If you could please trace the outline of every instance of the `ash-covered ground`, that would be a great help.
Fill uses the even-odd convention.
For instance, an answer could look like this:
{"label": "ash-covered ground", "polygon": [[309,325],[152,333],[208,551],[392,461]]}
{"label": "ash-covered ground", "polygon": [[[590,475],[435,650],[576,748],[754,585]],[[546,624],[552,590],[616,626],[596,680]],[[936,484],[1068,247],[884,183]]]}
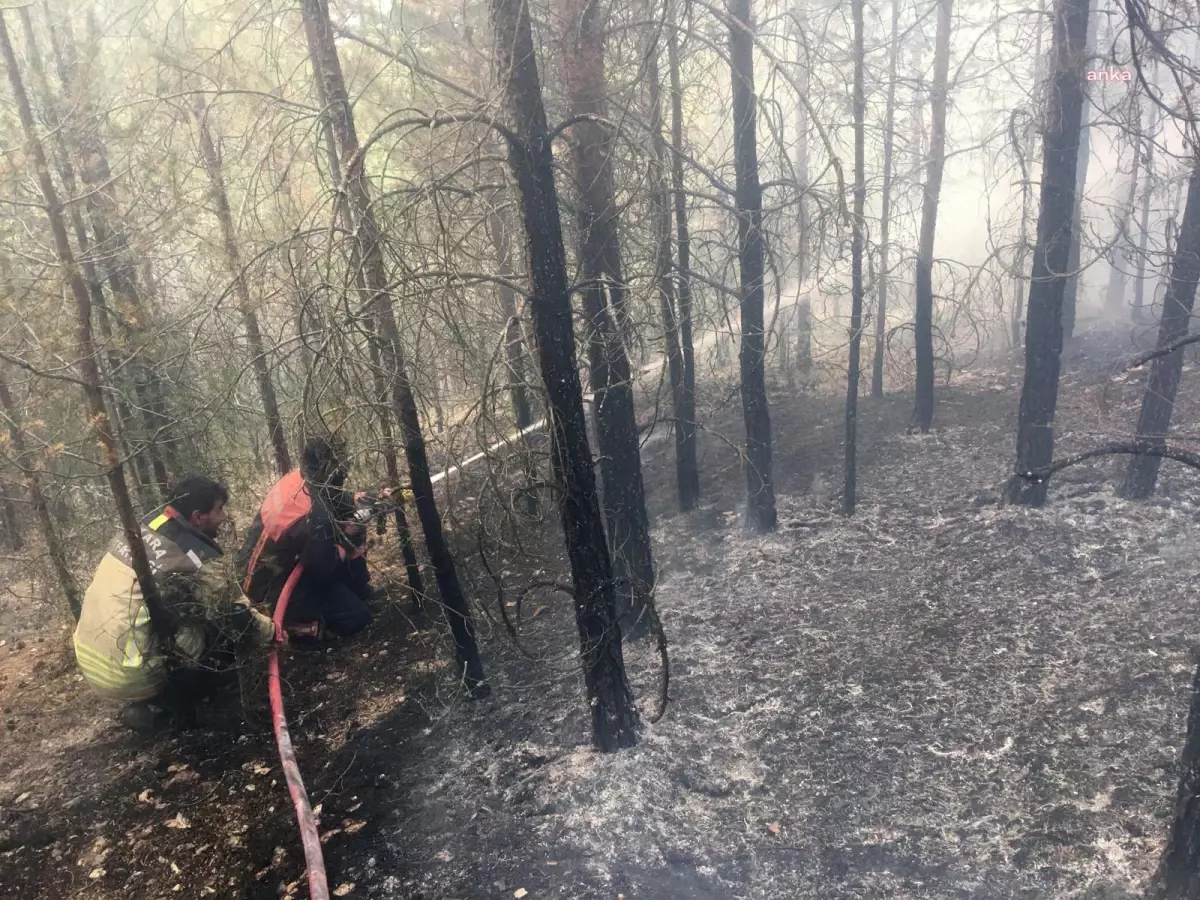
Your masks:
{"label": "ash-covered ground", "polygon": [[[733,451],[718,435],[738,441],[741,414],[734,404],[714,411],[704,441],[705,505],[688,516],[673,514],[673,444],[651,433],[643,452],[653,512],[659,607],[671,645],[671,705],[632,750],[605,757],[590,750],[569,599],[542,595],[526,600],[521,635],[530,660],[483,620],[493,697],[474,704],[449,695],[444,655],[428,631],[378,639],[292,668],[291,700],[301,764],[321,809],[327,864],[338,896],[434,900],[490,898],[892,898],[1125,897],[1139,894],[1157,863],[1171,812],[1197,633],[1194,585],[1200,564],[1198,474],[1167,463],[1158,500],[1131,504],[1115,497],[1124,459],[1103,460],[1056,475],[1045,510],[1012,509],[996,502],[1012,464],[1019,363],[998,363],[961,375],[939,393],[935,433],[908,435],[909,397],[862,403],[859,511],[851,520],[838,515],[842,427],[839,402],[777,387],[772,404],[780,529],[771,537],[747,538],[738,519],[744,484]],[[199,737],[159,745],[98,787],[81,814],[62,813],[63,833],[41,833],[39,846],[75,869],[70,881],[37,880],[34,850],[13,848],[25,819],[10,817],[0,866],[22,866],[21,896],[303,897],[298,839],[270,746],[261,737],[233,745]],[[1112,338],[1090,337],[1068,356],[1059,419],[1060,452],[1128,435],[1136,413],[1141,378],[1113,374],[1113,362],[1130,349]],[[631,677],[647,711],[655,706],[658,658],[645,642],[626,647]],[[1187,373],[1176,422],[1185,436],[1197,422],[1194,373]],[[464,564],[480,599],[496,605],[476,560]],[[166,766],[183,762],[199,774],[179,792]],[[522,571],[509,559],[510,584],[557,573]],[[117,754],[125,737],[103,730],[108,754]],[[101,865],[85,855],[106,834]],[[166,824],[184,812],[193,831]],[[159,806],[135,799],[148,787]],[[561,540],[551,521],[546,546]]]}

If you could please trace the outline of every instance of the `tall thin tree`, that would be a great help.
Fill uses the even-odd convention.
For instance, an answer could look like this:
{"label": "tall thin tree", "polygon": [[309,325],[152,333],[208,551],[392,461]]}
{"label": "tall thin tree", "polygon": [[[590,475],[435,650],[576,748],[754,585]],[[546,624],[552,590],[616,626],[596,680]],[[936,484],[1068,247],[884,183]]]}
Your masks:
{"label": "tall thin tree", "polygon": [[532,290],[531,311],[541,372],[546,391],[554,473],[565,494],[560,509],[574,585],[575,614],[594,745],[606,753],[635,744],[639,718],[625,671],[620,630],[617,626],[612,564],[605,538],[586,427],[573,327],[571,302],[554,170],[551,134],[545,114],[527,3],[522,0],[490,0],[497,64],[512,130],[507,133],[510,164],[518,184]]}
{"label": "tall thin tree", "polygon": [[843,513],[849,516],[855,512],[857,499],[857,415],[861,368],[860,359],[864,294],[863,271],[863,244],[865,196],[865,105],[864,82],[865,55],[864,46],[864,0],[851,0],[853,24],[853,87],[854,169],[851,258],[852,293],[848,369],[845,408]]}
{"label": "tall thin tree", "polygon": [[897,79],[900,50],[899,28],[902,0],[893,0],[892,7],[890,40],[888,52],[888,70],[883,129],[883,164],[879,237],[879,271],[876,289],[875,341],[872,371],[871,394],[874,399],[882,398],[884,394],[884,365],[886,346],[890,249],[889,239],[892,195],[894,138]]}
{"label": "tall thin tree", "polygon": [[931,88],[929,147],[926,160],[921,222],[916,263],[915,342],[916,356],[916,402],[912,423],[925,433],[932,427],[934,408],[935,359],[933,345],[934,302],[932,276],[937,219],[945,160],[946,122],[952,19],[952,0],[937,0],[937,28],[935,40],[933,82]]}
{"label": "tall thin tree", "polygon": [[[1053,63],[1047,101],[1040,207],[1032,268],[1025,345],[1025,373],[1019,406],[1016,472],[1036,471],[1052,463],[1054,441],[1054,417],[1057,404],[1063,336],[1061,311],[1070,244],[1079,135],[1083,112],[1083,72],[1089,0],[1055,0],[1052,49]],[[1013,477],[1007,492],[1009,501],[1031,506],[1043,505],[1048,485]]]}
{"label": "tall thin tree", "polygon": [[757,533],[773,531],[777,523],[776,501],[772,473],[772,437],[765,380],[764,289],[765,263],[765,241],[762,224],[762,192],[759,176],[757,140],[757,103],[753,66],[754,31],[750,0],[727,0],[730,23],[730,57],[733,97],[733,130],[740,281],[741,343],[739,356],[742,404],[746,435],[744,466],[747,484],[747,527]]}

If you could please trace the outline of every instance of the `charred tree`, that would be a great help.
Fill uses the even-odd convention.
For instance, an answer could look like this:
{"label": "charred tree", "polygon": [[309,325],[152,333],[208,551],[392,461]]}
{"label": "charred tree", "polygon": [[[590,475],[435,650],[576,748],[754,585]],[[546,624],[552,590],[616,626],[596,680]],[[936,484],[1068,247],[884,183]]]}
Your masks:
{"label": "charred tree", "polygon": [[650,88],[650,126],[654,165],[652,180],[651,208],[653,219],[652,228],[656,251],[655,277],[664,336],[665,352],[674,419],[676,486],[680,510],[685,513],[695,507],[698,494],[698,468],[693,428],[684,428],[684,416],[694,414],[688,403],[680,329],[680,317],[676,302],[676,282],[673,277],[675,265],[672,249],[672,205],[669,180],[671,148],[664,128],[658,42],[657,38],[647,51],[647,76]]}
{"label": "charred tree", "polygon": [[2,476],[0,478],[0,536],[10,549],[17,551],[23,548],[23,540],[19,521],[14,500],[9,486]]}
{"label": "charred tree", "polygon": [[682,384],[676,416],[678,453],[687,461],[683,469],[677,468],[681,511],[694,509],[700,498],[700,480],[697,459],[697,437],[695,403],[695,370],[692,313],[690,235],[683,165],[683,95],[678,37],[676,23],[676,0],[666,0],[666,27],[671,106],[670,142],[671,168],[671,190],[674,213],[676,244],[675,281]]}
{"label": "charred tree", "polygon": [[580,260],[584,282],[580,290],[591,381],[594,396],[605,518],[617,585],[617,606],[620,625],[627,636],[648,625],[644,607],[652,600],[654,573],[642,474],[631,366],[618,323],[618,311],[626,307],[611,159],[612,135],[605,121],[607,88],[604,66],[604,31],[607,19],[607,3],[588,0],[566,0],[564,11],[570,25],[563,40],[563,62],[570,115],[580,121],[571,126],[571,143],[579,189]]}
{"label": "charred tree", "polygon": [[900,48],[899,28],[901,4],[900,0],[893,0],[888,63],[888,76],[883,129],[883,174],[879,239],[879,272],[877,286],[874,351],[872,371],[871,396],[880,400],[884,394],[884,367],[888,302],[890,212],[893,172],[893,156],[897,76]]}
{"label": "charred tree", "polygon": [[374,213],[354,121],[325,0],[302,0],[301,11],[315,78],[322,81],[327,104],[328,119],[342,159],[348,162],[342,182],[355,226],[355,248],[379,340],[381,363],[390,389],[393,411],[400,424],[416,508],[452,637],[462,680],[471,696],[478,697],[488,694],[470,611],[443,528],[432,485],[428,455],[392,303],[382,244],[382,237]]}
{"label": "charred tree", "polygon": [[728,0],[730,23],[730,58],[733,98],[733,128],[740,281],[741,343],[739,356],[742,400],[746,434],[745,467],[748,494],[746,524],[755,534],[775,530],[777,522],[776,502],[772,474],[771,427],[765,381],[764,286],[765,260],[765,241],[762,226],[762,192],[759,178],[757,144],[757,98],[755,92],[753,66],[753,29],[750,0]]}
{"label": "charred tree", "polygon": [[104,401],[91,320],[91,298],[70,244],[63,208],[51,175],[7,28],[4,13],[0,11],[0,59],[4,65],[24,135],[27,154],[33,166],[45,206],[58,260],[69,286],[76,308],[80,380],[91,415],[91,428],[101,448],[103,466],[128,546],[132,566],[140,586],[153,628],[163,638],[169,633],[142,538],[142,528],[134,510]]}
{"label": "charred tree", "polygon": [[[1078,287],[1080,278],[1081,245],[1083,228],[1082,207],[1090,158],[1090,128],[1091,116],[1088,106],[1090,92],[1090,82],[1084,81],[1084,107],[1083,122],[1080,134],[1075,187],[1073,214],[1073,226],[1062,310],[1064,341],[1073,337],[1077,318]],[[1098,0],[1093,0],[1089,15],[1089,22],[1086,41],[1086,53],[1088,62],[1094,57],[1099,18]]]}
{"label": "charred tree", "polygon": [[[1025,374],[1019,409],[1016,472],[1036,471],[1050,464],[1053,456],[1054,418],[1057,403],[1063,335],[1061,311],[1073,221],[1075,170],[1083,108],[1083,67],[1089,0],[1057,0],[1054,11],[1053,66],[1047,101],[1040,208],[1034,252],[1025,340]],[[1046,497],[1046,483],[1029,483],[1013,477],[1006,493],[1010,502],[1041,507]]]}
{"label": "charred tree", "polygon": [[1145,303],[1146,270],[1148,257],[1149,227],[1150,214],[1154,190],[1154,155],[1161,112],[1157,103],[1151,102],[1149,122],[1145,137],[1143,192],[1139,221],[1137,256],[1137,262],[1134,283],[1134,293],[1132,317],[1135,324],[1148,324],[1153,321],[1152,304]]}
{"label": "charred tree", "polygon": [[912,423],[924,433],[932,427],[934,408],[935,363],[933,345],[933,321],[934,305],[932,275],[937,218],[945,160],[946,119],[951,31],[952,0],[937,0],[937,28],[935,40],[933,82],[931,89],[929,149],[926,158],[921,222],[916,263],[915,290],[916,403]]}
{"label": "charred tree", "polygon": [[[0,377],[0,406],[4,413],[16,465],[20,469],[51,565],[52,570],[73,617],[78,619],[82,608],[82,596],[73,578],[62,541],[54,522],[42,485],[39,467],[31,458],[25,441],[21,415],[17,409],[6,382]],[[11,522],[10,535],[17,535],[15,514],[10,508],[12,500],[6,492],[4,496],[6,504],[5,513]]]}
{"label": "charred tree", "polygon": [[[1186,203],[1175,244],[1174,255],[1159,328],[1157,347],[1162,350],[1187,335],[1200,275],[1200,159],[1196,160],[1189,183]],[[1137,440],[1153,446],[1164,446],[1182,373],[1184,354],[1181,349],[1152,360],[1137,424]],[[1161,461],[1159,456],[1142,455],[1132,457],[1121,490],[1121,495],[1128,499],[1146,499],[1154,493]]]}
{"label": "charred tree", "polygon": [[204,170],[210,181],[211,195],[220,229],[224,256],[234,282],[234,289],[246,334],[253,369],[264,411],[265,422],[274,453],[275,464],[280,476],[291,470],[290,456],[257,314],[254,309],[246,274],[242,263],[220,156],[209,127],[208,111],[201,96],[196,95],[192,111]]}
{"label": "charred tree", "polygon": [[1180,754],[1179,777],[1176,794],[1175,810],[1166,845],[1147,894],[1152,900],[1194,900],[1200,896],[1200,660],[1197,660],[1197,668],[1193,678],[1189,707],[1185,742]]}
{"label": "charred tree", "polygon": [[854,168],[853,210],[851,254],[852,294],[848,368],[845,409],[844,468],[843,514],[854,514],[857,498],[857,416],[860,375],[860,355],[864,293],[863,274],[863,219],[865,203],[865,107],[864,84],[864,0],[851,0],[853,24],[853,92]]}
{"label": "charred tree", "polygon": [[617,625],[613,575],[594,478],[577,364],[569,287],[554,171],[551,138],[545,115],[527,4],[521,0],[490,0],[497,65],[513,130],[508,136],[510,162],[519,190],[532,288],[531,311],[542,376],[546,390],[555,477],[563,487],[562,522],[573,576],[575,611],[594,745],[604,752],[634,745],[639,720],[625,672],[620,631]]}

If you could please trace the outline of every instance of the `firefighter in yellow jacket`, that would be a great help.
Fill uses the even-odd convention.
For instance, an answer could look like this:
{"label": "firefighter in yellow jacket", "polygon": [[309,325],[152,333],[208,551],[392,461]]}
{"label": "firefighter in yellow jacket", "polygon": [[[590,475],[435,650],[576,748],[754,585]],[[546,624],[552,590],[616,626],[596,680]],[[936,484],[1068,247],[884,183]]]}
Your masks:
{"label": "firefighter in yellow jacket", "polygon": [[254,610],[238,585],[230,564],[215,540],[226,517],[227,487],[207,477],[190,477],[179,482],[164,510],[143,524],[143,540],[161,599],[160,621],[153,623],[132,565],[125,535],[117,535],[101,562],[88,589],[73,640],[77,663],[88,684],[102,696],[126,702],[120,720],[135,731],[154,732],[168,725],[187,725],[194,718],[195,702],[231,672],[236,648],[247,643],[269,644],[277,632],[271,619]]}

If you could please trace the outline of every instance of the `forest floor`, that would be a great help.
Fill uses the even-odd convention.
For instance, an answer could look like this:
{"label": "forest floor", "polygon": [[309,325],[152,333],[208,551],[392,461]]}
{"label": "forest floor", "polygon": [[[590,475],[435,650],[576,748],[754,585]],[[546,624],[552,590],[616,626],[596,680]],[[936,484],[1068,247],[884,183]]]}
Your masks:
{"label": "forest floor", "polygon": [[[838,516],[842,425],[839,400],[775,386],[771,406],[781,527],[771,537],[747,538],[737,520],[745,486],[732,448],[741,429],[735,393],[709,384],[702,509],[675,515],[672,443],[651,434],[643,451],[660,576],[657,596],[672,652],[670,706],[633,750],[605,757],[590,751],[569,599],[544,597],[526,604],[521,646],[541,659],[532,662],[482,619],[493,697],[471,704],[454,698],[438,628],[409,620],[399,599],[367,639],[332,652],[288,654],[284,667],[298,756],[320,818],[335,896],[436,900],[519,897],[566,898],[1116,898],[1136,895],[1156,865],[1170,815],[1200,613],[1193,586],[1200,571],[1200,513],[1194,473],[1167,464],[1157,500],[1135,505],[1114,496],[1123,460],[1105,460],[1060,473],[1044,511],[1002,507],[996,501],[1012,461],[1020,362],[978,366],[939,391],[936,429],[928,435],[908,435],[909,397],[861,403],[859,510],[851,520]],[[303,859],[270,734],[233,728],[213,709],[208,729],[155,742],[133,738],[77,683],[63,630],[3,612],[0,637],[0,896],[28,898],[304,897]],[[1129,434],[1141,386],[1138,376],[1112,374],[1128,343],[1093,334],[1068,351],[1058,420],[1060,451],[1081,449]],[[657,657],[640,641],[626,648],[631,677],[647,711],[655,706]],[[1200,420],[1196,374],[1189,365],[1176,422],[1188,435]],[[464,570],[482,601],[496,605],[462,534]],[[508,560],[509,579],[541,577]],[[551,521],[545,546],[558,547]]]}

